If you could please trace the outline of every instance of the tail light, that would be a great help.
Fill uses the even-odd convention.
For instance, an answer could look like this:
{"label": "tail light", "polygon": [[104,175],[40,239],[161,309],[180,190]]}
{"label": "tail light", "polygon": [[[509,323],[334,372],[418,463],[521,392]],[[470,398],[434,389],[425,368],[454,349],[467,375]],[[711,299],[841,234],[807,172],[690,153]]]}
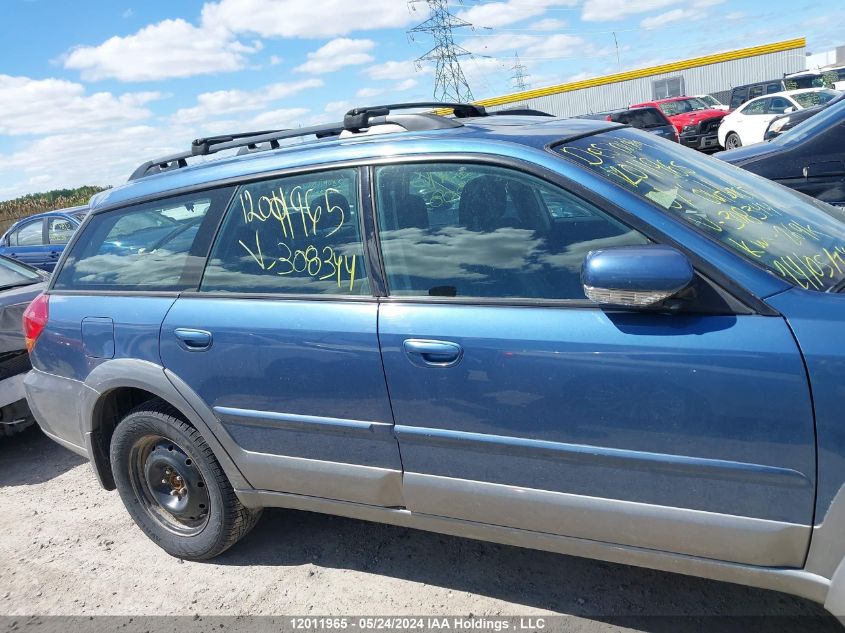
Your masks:
{"label": "tail light", "polygon": [[23,313],[23,329],[27,351],[31,352],[38,338],[44,329],[48,321],[49,312],[48,305],[49,299],[48,295],[42,293],[37,296],[29,305]]}

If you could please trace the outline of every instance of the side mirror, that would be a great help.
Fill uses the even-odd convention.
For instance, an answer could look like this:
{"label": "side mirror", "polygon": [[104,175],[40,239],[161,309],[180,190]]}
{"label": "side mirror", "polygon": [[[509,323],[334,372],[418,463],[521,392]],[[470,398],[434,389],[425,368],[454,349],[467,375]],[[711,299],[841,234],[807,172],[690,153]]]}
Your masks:
{"label": "side mirror", "polygon": [[783,113],[786,114],[792,113],[797,111],[795,107],[793,106],[789,106],[783,110]]}
{"label": "side mirror", "polygon": [[692,283],[694,271],[686,256],[672,247],[661,245],[645,245],[609,248],[589,252],[582,265],[581,280],[587,297],[600,305],[633,308],[657,307],[660,303],[682,291]]}

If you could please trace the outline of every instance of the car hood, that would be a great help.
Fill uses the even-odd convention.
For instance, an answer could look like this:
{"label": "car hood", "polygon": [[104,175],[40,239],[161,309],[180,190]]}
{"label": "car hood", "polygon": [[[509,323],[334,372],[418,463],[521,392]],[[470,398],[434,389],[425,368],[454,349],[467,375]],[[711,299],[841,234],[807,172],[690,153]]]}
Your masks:
{"label": "car hood", "polygon": [[768,155],[776,153],[780,150],[779,146],[764,142],[725,151],[717,152],[711,155],[729,163],[740,166],[757,159]]}
{"label": "car hood", "polygon": [[722,118],[727,114],[725,111],[713,109],[709,109],[705,110],[699,110],[675,115],[668,117],[676,126],[693,125],[705,120],[716,118]]}

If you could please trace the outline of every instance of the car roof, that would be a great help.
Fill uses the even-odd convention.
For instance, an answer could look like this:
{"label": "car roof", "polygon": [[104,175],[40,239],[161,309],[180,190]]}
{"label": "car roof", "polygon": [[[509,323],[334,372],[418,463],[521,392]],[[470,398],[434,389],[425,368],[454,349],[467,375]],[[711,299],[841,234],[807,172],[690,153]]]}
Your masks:
{"label": "car roof", "polygon": [[444,129],[393,132],[384,134],[343,136],[285,145],[276,149],[211,160],[138,178],[96,194],[89,205],[93,211],[155,196],[165,197],[170,192],[226,181],[292,168],[325,166],[329,168],[338,163],[363,161],[390,156],[410,158],[435,153],[464,153],[500,155],[526,158],[545,148],[548,144],[620,127],[618,123],[586,119],[525,116],[497,116],[459,119],[461,125]]}
{"label": "car roof", "polygon": [[772,79],[763,81],[759,81],[740,85],[734,86],[731,90],[733,91],[748,88],[755,86],[782,82],[782,78],[774,78]]}
{"label": "car roof", "polygon": [[57,215],[66,216],[70,216],[74,213],[89,209],[87,205],[63,208],[33,214],[19,220],[16,223],[37,218]]}

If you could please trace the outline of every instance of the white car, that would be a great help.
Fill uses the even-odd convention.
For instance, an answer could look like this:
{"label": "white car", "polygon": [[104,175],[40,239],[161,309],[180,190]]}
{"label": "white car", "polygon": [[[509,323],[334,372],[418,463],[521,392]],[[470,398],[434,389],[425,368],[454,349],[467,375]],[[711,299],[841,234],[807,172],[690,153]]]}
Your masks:
{"label": "white car", "polygon": [[705,102],[711,109],[727,111],[731,108],[728,106],[722,103],[712,95],[706,94],[704,95],[697,95],[696,97],[701,100]]}
{"label": "white car", "polygon": [[769,123],[775,118],[783,114],[826,103],[841,94],[837,91],[825,88],[811,88],[779,92],[755,98],[747,102],[723,118],[718,130],[718,139],[721,146],[727,149],[731,149],[764,141],[764,136]]}

